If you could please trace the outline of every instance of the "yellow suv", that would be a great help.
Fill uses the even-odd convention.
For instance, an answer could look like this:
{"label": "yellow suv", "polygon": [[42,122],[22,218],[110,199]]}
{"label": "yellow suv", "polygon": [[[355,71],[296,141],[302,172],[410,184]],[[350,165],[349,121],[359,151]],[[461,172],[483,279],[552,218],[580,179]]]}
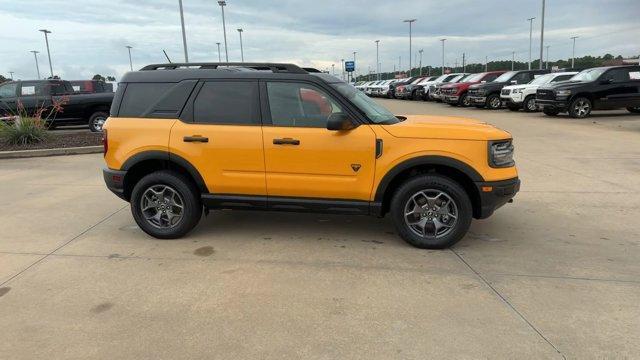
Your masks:
{"label": "yellow suv", "polygon": [[104,178],[109,189],[131,204],[133,217],[143,231],[157,238],[178,238],[189,232],[209,209],[271,210],[383,216],[389,212],[401,237],[409,243],[420,248],[441,248],[449,246],[464,237],[473,218],[486,218],[497,208],[510,201],[519,189],[520,184],[513,159],[513,146],[510,134],[485,123],[462,118],[426,116],[396,116],[352,86],[330,75],[288,64],[252,63],[153,64],[124,76],[115,96],[104,130],[105,161]]}

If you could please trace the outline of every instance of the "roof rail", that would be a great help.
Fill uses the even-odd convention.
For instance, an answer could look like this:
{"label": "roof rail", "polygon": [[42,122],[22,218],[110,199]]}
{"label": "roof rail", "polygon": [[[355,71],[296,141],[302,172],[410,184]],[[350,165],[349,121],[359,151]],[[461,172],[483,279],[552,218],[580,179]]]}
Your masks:
{"label": "roof rail", "polygon": [[182,68],[193,68],[195,67],[201,69],[216,69],[219,67],[238,67],[251,68],[257,70],[270,70],[276,73],[288,73],[307,74],[308,72],[294,64],[276,63],[258,63],[236,62],[220,62],[216,63],[200,62],[195,63],[174,63],[154,64],[148,65],[142,68],[141,71],[156,70],[172,70]]}

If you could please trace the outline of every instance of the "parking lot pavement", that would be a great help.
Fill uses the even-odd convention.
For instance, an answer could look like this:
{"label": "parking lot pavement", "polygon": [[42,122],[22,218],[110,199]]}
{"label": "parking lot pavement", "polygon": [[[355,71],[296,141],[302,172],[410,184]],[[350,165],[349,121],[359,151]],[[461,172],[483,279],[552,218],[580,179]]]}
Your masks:
{"label": "parking lot pavement", "polygon": [[640,357],[640,227],[637,222],[640,212],[640,117],[622,114],[577,121],[531,114],[453,108],[440,104],[379,99],[396,113],[426,113],[473,117],[498,125],[514,134],[517,160],[523,185],[513,204],[499,210],[490,219],[474,222],[469,235],[451,250],[427,251],[409,247],[397,237],[389,219],[303,214],[214,211],[184,240],[158,241],[143,234],[136,226],[125,203],[106,191],[102,183],[100,154],[0,161],[0,191],[4,212],[0,219],[0,355],[13,359],[56,358],[325,358],[409,359],[444,358],[632,358]]}

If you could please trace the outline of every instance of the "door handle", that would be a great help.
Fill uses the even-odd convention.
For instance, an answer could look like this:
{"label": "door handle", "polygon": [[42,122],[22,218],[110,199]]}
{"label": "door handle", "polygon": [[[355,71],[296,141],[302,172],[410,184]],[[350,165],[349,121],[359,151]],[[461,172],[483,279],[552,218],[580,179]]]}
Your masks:
{"label": "door handle", "polygon": [[300,143],[300,141],[296,139],[290,138],[282,138],[280,139],[273,139],[273,144],[278,145],[299,145]]}
{"label": "door handle", "polygon": [[208,143],[209,141],[208,137],[204,137],[197,135],[193,135],[195,136],[185,136],[183,139],[184,142],[197,142]]}

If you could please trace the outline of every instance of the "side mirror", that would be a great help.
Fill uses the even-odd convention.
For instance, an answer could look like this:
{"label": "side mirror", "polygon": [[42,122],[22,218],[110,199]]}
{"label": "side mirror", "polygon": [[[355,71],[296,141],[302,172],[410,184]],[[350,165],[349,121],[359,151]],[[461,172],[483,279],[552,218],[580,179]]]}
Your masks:
{"label": "side mirror", "polygon": [[329,116],[327,122],[327,129],[334,131],[342,131],[354,129],[356,126],[351,119],[350,116],[344,113],[334,113]]}
{"label": "side mirror", "polygon": [[512,84],[516,84],[519,83],[515,80],[511,80],[510,83]]}

